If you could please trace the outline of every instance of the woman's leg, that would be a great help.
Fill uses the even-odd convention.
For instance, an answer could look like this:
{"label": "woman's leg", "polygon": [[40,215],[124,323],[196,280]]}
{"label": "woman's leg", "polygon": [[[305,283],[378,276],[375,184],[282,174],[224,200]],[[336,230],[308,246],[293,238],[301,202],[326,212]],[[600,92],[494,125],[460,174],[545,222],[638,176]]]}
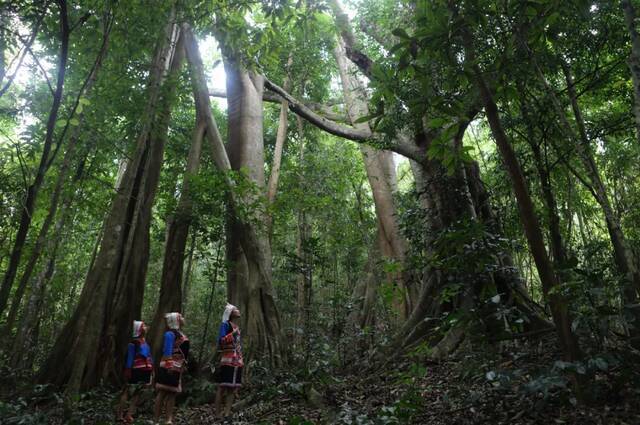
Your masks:
{"label": "woman's leg", "polygon": [[173,416],[175,403],[176,395],[175,393],[169,393],[165,396],[166,402],[166,412],[167,424],[169,424],[173,423]]}
{"label": "woman's leg", "polygon": [[217,418],[222,418],[223,416],[223,401],[224,393],[225,391],[223,386],[219,385],[218,384],[215,400],[215,414]]}
{"label": "woman's leg", "polygon": [[225,411],[224,415],[226,416],[230,416],[231,414],[231,410],[234,399],[234,395],[235,393],[234,389],[230,388],[225,391],[224,401],[225,399]]}
{"label": "woman's leg", "polygon": [[155,401],[154,408],[154,421],[158,422],[161,415],[165,397],[165,391],[161,390],[158,390]]}
{"label": "woman's leg", "polygon": [[117,419],[120,420],[123,418],[124,412],[125,411],[128,398],[128,387],[125,383],[120,399],[117,410]]}
{"label": "woman's leg", "polygon": [[140,392],[136,391],[132,396],[129,405],[128,414],[131,416],[135,415],[139,401]]}

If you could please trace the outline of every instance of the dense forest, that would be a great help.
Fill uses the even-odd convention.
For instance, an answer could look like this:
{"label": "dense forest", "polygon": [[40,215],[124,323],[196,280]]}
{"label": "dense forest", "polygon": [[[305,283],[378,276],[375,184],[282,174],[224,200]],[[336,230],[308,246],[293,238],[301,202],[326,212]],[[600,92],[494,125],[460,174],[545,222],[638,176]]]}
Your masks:
{"label": "dense forest", "polygon": [[[0,0],[0,422],[8,424],[150,422],[158,385],[142,390],[134,419],[115,413],[119,398],[131,388],[131,362],[141,355],[140,337],[154,362],[153,382],[162,382],[162,367],[180,380],[174,424],[218,423],[221,412],[214,399],[223,386],[225,353],[231,349],[244,379],[225,423],[301,424],[640,423],[640,20],[640,0],[557,0],[297,0]],[[174,357],[187,335],[186,367]]]}

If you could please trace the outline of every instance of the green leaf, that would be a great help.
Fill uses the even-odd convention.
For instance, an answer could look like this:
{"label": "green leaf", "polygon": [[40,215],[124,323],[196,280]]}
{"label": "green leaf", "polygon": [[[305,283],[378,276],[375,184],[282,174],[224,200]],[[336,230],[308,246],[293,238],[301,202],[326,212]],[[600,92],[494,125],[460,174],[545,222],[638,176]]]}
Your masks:
{"label": "green leaf", "polygon": [[354,124],[362,123],[367,122],[381,115],[379,114],[381,113],[373,113],[359,118],[354,121]]}
{"label": "green leaf", "polygon": [[63,127],[67,125],[67,120],[63,119],[56,121],[56,127]]}
{"label": "green leaf", "polygon": [[83,97],[82,97],[79,99],[79,103],[82,105],[90,105],[90,102],[87,98]]}
{"label": "green leaf", "polygon": [[73,126],[78,126],[80,123],[78,119],[76,118],[72,118],[69,120],[69,124]]}
{"label": "green leaf", "polygon": [[406,31],[402,28],[397,28],[392,31],[392,34],[398,37],[405,39],[411,39],[411,38]]}
{"label": "green leaf", "polygon": [[430,128],[437,128],[441,127],[447,123],[447,120],[444,118],[434,118],[429,121],[427,125]]}

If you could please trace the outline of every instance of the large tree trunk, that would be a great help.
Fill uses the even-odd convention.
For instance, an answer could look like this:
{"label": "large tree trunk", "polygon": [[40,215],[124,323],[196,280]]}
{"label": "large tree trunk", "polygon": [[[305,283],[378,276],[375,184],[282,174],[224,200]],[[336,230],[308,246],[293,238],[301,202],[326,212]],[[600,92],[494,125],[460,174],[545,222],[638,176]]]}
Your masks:
{"label": "large tree trunk", "polygon": [[87,276],[76,310],[63,329],[41,371],[40,380],[58,385],[67,384],[67,391],[73,393],[82,388],[93,386],[105,379],[114,382],[120,382],[132,320],[138,319],[141,311],[149,249],[149,228],[151,212],[159,177],[176,83],[175,78],[182,61],[182,48],[176,48],[179,33],[172,11],[169,23],[164,30],[153,59],[150,75],[148,102],[142,117],[141,132],[137,140],[135,153],[127,164],[120,189],[113,200],[110,212],[106,219],[103,236],[98,255]]}
{"label": "large tree trunk", "polygon": [[203,141],[206,125],[201,113],[197,110],[196,121],[189,153],[179,201],[174,215],[168,219],[165,249],[158,304],[153,320],[149,336],[149,341],[154,350],[154,358],[160,358],[162,335],[164,331],[164,314],[171,312],[182,312],[183,303],[182,296],[182,282],[185,251],[190,226],[192,219],[192,205],[189,179],[196,175],[199,167]]}
{"label": "large tree trunk", "polygon": [[44,180],[45,175],[48,170],[51,150],[54,140],[55,127],[63,95],[63,89],[65,78],[68,55],[69,35],[70,31],[67,13],[67,5],[65,0],[58,0],[60,20],[60,52],[58,58],[58,67],[56,88],[53,96],[53,100],[47,121],[43,149],[36,175],[34,180],[27,190],[26,197],[21,213],[19,225],[11,255],[9,264],[0,287],[0,315],[4,312],[7,305],[10,293],[17,273],[23,250],[35,208],[39,192]]}
{"label": "large tree trunk", "polygon": [[[232,169],[242,172],[244,177],[254,186],[254,193],[245,196],[246,201],[251,201],[248,220],[258,223],[266,223],[267,218],[260,205],[260,199],[265,192],[262,100],[263,76],[242,69],[240,64],[227,60],[225,64],[227,79],[229,140],[227,147]],[[277,323],[267,310],[263,308],[263,299],[266,294],[271,294],[271,281],[265,281],[259,270],[258,260],[245,250],[242,243],[244,228],[238,221],[238,217],[233,213],[229,215],[227,239],[227,258],[229,269],[227,286],[229,300],[240,307],[243,314],[243,333],[247,338],[248,355],[263,357],[272,353],[270,340],[275,336],[274,331],[280,331],[271,327]],[[263,254],[267,270],[271,271],[271,257],[270,244],[267,233],[264,230],[257,232],[259,247]]]}
{"label": "large tree trunk", "polygon": [[[375,250],[378,254],[370,255],[371,259],[397,262],[403,270],[400,272],[388,273],[386,277],[396,288],[394,308],[398,313],[400,322],[404,321],[409,315],[413,307],[409,280],[409,272],[405,270],[406,242],[400,231],[397,219],[397,213],[393,196],[397,189],[397,181],[392,152],[374,149],[366,145],[360,145],[367,174],[374,200],[378,226],[378,233],[377,242],[381,245]],[[357,79],[355,66],[349,62],[345,54],[343,41],[339,40],[334,50],[334,54],[340,73],[347,114],[352,125],[357,129],[371,131],[368,122],[358,123],[358,119],[369,115],[366,93],[363,86]],[[367,304],[375,301],[375,297],[364,297],[363,310],[369,311],[362,317],[370,317],[373,312],[373,306]],[[376,276],[384,279],[384,275],[367,273],[364,281],[377,287],[380,282],[373,282],[372,277]],[[369,266],[373,266],[369,260]]]}
{"label": "large tree trunk", "polygon": [[[534,259],[544,294],[549,302],[561,347],[568,361],[580,360],[581,354],[577,338],[573,332],[571,319],[568,307],[569,302],[561,294],[555,290],[560,284],[547,254],[541,228],[535,213],[535,209],[531,198],[520,166],[514,151],[504,131],[498,112],[497,106],[478,66],[474,64],[473,68],[480,95],[493,136],[510,178],[517,201],[520,217],[531,253]],[[466,51],[470,62],[474,61],[472,41],[466,40]]]}
{"label": "large tree trunk", "polygon": [[[49,208],[38,235],[15,293],[7,320],[6,329],[9,334],[12,330],[13,324],[32,273],[46,244],[49,230],[54,221],[58,209],[58,205],[76,153],[76,149],[82,132],[82,123],[84,119],[84,112],[80,112],[77,117],[80,124],[76,126],[68,141],[67,148],[65,152],[49,203]],[[107,52],[108,42],[112,24],[111,18],[107,16],[107,22],[105,22],[102,45],[92,68],[82,88],[78,94],[75,107],[77,107],[80,98],[87,98],[96,80],[104,58]]]}
{"label": "large tree trunk", "polygon": [[268,237],[265,231],[257,228],[256,223],[264,223],[264,219],[255,208],[256,196],[239,192],[229,173],[232,168],[237,169],[239,164],[243,164],[248,172],[247,178],[264,191],[264,165],[262,149],[262,77],[238,69],[226,63],[228,83],[229,145],[230,154],[228,156],[211,111],[202,62],[198,48],[189,26],[183,25],[195,101],[204,113],[207,124],[206,134],[217,167],[225,173],[225,183],[229,190],[230,219],[227,249],[231,261],[228,273],[230,301],[235,302],[243,309],[243,332],[249,357],[263,356],[275,364],[281,363],[281,328],[279,316],[272,293],[271,270],[271,255]]}
{"label": "large tree trunk", "polygon": [[621,6],[625,15],[625,20],[631,41],[631,52],[628,60],[628,64],[632,78],[634,90],[634,104],[633,109],[636,127],[636,138],[640,144],[640,36],[638,33],[636,23],[636,12],[631,0],[621,0]]}
{"label": "large tree trunk", "polygon": [[[464,168],[459,166],[451,174],[439,160],[427,158],[426,151],[431,140],[423,135],[418,135],[415,142],[425,150],[424,160],[420,163],[414,162],[412,166],[417,190],[420,198],[420,203],[425,210],[426,216],[425,231],[428,236],[426,249],[429,257],[436,255],[448,255],[446,246],[442,245],[441,239],[448,232],[463,230],[463,226],[474,223],[477,219]],[[463,270],[462,264],[451,267],[445,265],[429,264],[423,275],[421,289],[413,310],[399,332],[400,341],[404,344],[410,344],[423,337],[436,322],[424,320],[428,318],[438,318],[445,312],[454,311],[461,307],[465,299],[475,297],[481,287],[481,283],[487,280],[486,276]],[[442,303],[437,295],[448,285],[461,285],[458,294],[449,302]],[[460,144],[467,124],[463,124],[451,143],[452,149]],[[444,249],[446,252],[437,252]],[[456,347],[451,345],[451,350]]]}

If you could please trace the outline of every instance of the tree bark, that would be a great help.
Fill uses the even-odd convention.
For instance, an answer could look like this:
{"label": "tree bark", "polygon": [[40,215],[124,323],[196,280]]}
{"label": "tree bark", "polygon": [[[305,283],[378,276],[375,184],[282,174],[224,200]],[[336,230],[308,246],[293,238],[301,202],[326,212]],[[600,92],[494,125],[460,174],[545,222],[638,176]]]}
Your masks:
{"label": "tree bark", "polygon": [[190,232],[191,236],[190,246],[188,258],[187,263],[187,269],[185,270],[184,277],[183,293],[182,297],[183,303],[182,313],[186,316],[186,307],[188,304],[188,300],[191,289],[191,282],[192,280],[194,255],[196,247],[196,237],[197,233],[195,228],[191,228]]}
{"label": "tree bark", "polygon": [[104,233],[96,259],[87,276],[76,310],[63,329],[41,370],[39,380],[57,385],[67,385],[66,391],[71,394],[105,380],[115,383],[120,382],[132,320],[140,317],[149,250],[149,227],[152,207],[158,182],[176,85],[175,79],[182,61],[182,49],[177,44],[179,32],[172,11],[155,53],[151,67],[147,104],[141,120],[141,131],[136,143],[135,152],[124,173],[120,189],[116,194],[105,222]]}
{"label": "tree bark", "polygon": [[[454,232],[466,225],[475,222],[477,218],[465,172],[461,166],[450,173],[439,160],[429,158],[426,152],[432,140],[424,134],[418,134],[415,143],[424,150],[423,160],[412,164],[416,187],[420,198],[420,202],[426,212],[425,232],[427,233],[425,249],[428,257],[436,255],[447,255],[445,246],[441,246],[440,238],[450,232]],[[449,267],[445,265],[429,264],[423,274],[421,288],[412,311],[398,333],[399,343],[409,345],[423,337],[437,322],[424,320],[430,318],[438,318],[444,313],[456,310],[469,298],[474,299],[484,284],[488,281],[488,277],[466,271],[460,266]],[[438,296],[445,287],[452,284],[462,284],[459,293],[449,302],[441,302]],[[452,149],[460,144],[467,124],[462,124],[451,142]],[[437,253],[444,248],[445,253]],[[453,349],[458,345],[449,345]]]}
{"label": "tree bark", "polygon": [[640,36],[638,33],[636,23],[636,12],[631,0],[622,0],[621,4],[624,14],[627,27],[631,41],[631,52],[627,62],[630,70],[634,89],[634,104],[633,109],[636,127],[636,135],[638,143],[640,143]]}
{"label": "tree bark", "polygon": [[55,126],[63,95],[63,90],[68,56],[69,36],[69,26],[66,0],[57,0],[60,18],[60,52],[58,58],[58,64],[57,81],[52,103],[47,122],[43,150],[34,180],[27,190],[25,202],[21,213],[19,225],[12,251],[9,264],[0,287],[0,314],[4,313],[18,269],[27,235],[29,230],[38,195],[48,168],[49,155],[54,141]]}
{"label": "tree bark", "polygon": [[541,190],[547,216],[549,231],[549,240],[551,247],[553,262],[558,274],[562,274],[561,270],[565,265],[567,257],[562,236],[560,221],[556,198],[552,188],[550,172],[545,165],[539,143],[536,143],[534,136],[534,131],[531,123],[533,122],[526,103],[523,100],[521,108],[523,118],[527,124],[527,141],[532,151],[536,168],[540,182]]}
{"label": "tree bark", "polygon": [[[263,76],[242,69],[240,64],[228,59],[224,63],[227,77],[229,139],[227,147],[232,170],[240,171],[255,188],[249,191],[256,191],[245,196],[246,205],[250,208],[244,213],[249,215],[248,220],[255,223],[265,223],[267,218],[260,205],[265,189],[262,102]],[[238,222],[237,216],[233,210],[229,217],[227,238],[227,260],[229,267],[227,287],[229,300],[240,308],[243,313],[243,334],[247,336],[249,355],[263,357],[272,353],[270,339],[275,336],[271,323],[275,323],[268,311],[263,308],[262,295],[263,288],[271,294],[271,281],[264,281],[259,272],[258,260],[245,250],[242,243],[244,229]],[[271,249],[266,231],[257,231],[259,247],[264,258],[264,265],[271,273]]]}
{"label": "tree bark", "polygon": [[[229,64],[227,75],[228,81],[230,154],[228,156],[211,111],[202,62],[198,48],[189,26],[185,24],[183,28],[195,101],[204,112],[207,125],[206,133],[216,166],[225,174],[225,183],[229,189],[230,225],[234,230],[226,250],[232,249],[229,259],[233,261],[228,273],[230,282],[234,283],[229,288],[230,301],[237,302],[243,313],[243,331],[249,356],[263,356],[275,364],[281,363],[281,328],[279,314],[272,294],[271,271],[271,256],[268,238],[265,232],[260,232],[245,211],[256,212],[250,208],[256,199],[237,192],[236,185],[228,172],[242,163],[248,169],[248,178],[264,190],[264,163],[262,155],[262,77],[235,68]],[[241,279],[233,280],[235,271],[244,273]]]}

